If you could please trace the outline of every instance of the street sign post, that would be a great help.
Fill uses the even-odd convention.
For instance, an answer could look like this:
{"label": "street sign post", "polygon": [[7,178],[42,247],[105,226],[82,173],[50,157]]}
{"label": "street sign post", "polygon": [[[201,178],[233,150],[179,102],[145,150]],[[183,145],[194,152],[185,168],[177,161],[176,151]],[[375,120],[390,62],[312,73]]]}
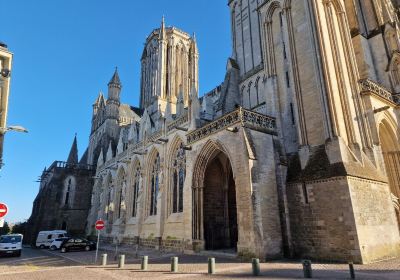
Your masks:
{"label": "street sign post", "polygon": [[2,203],[0,203],[0,228],[4,226],[4,218],[7,214],[8,212],[8,208],[6,204]]}
{"label": "street sign post", "polygon": [[105,227],[105,222],[100,219],[101,220],[97,220],[95,224],[95,227],[98,233],[98,236],[96,246],[95,263],[96,265],[97,263],[98,253],[99,243],[100,231],[104,229]]}

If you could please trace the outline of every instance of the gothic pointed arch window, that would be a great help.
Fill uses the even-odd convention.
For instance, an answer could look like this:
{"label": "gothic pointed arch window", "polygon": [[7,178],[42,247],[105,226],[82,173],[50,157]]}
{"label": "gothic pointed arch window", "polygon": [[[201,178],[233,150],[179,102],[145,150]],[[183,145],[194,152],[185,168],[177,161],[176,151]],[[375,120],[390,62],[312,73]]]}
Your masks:
{"label": "gothic pointed arch window", "polygon": [[139,163],[137,163],[135,168],[134,169],[134,176],[132,186],[132,217],[136,217],[137,216],[138,204],[138,197],[140,185],[141,172]]}
{"label": "gothic pointed arch window", "polygon": [[71,192],[71,179],[69,179],[66,187],[66,191],[65,196],[64,205],[68,205],[69,203],[70,196]]}
{"label": "gothic pointed arch window", "polygon": [[184,182],[186,175],[186,156],[184,148],[182,142],[179,147],[175,151],[173,160],[172,165],[172,177],[171,196],[172,194],[171,203],[172,204],[171,211],[172,213],[176,213],[183,212],[183,192]]}
{"label": "gothic pointed arch window", "polygon": [[73,177],[68,177],[64,182],[64,189],[62,199],[62,205],[65,206],[69,206],[69,207],[73,206],[74,193],[75,189],[75,181]]}
{"label": "gothic pointed arch window", "polygon": [[149,215],[152,216],[157,215],[157,198],[159,190],[159,184],[160,162],[160,158],[158,153],[157,153],[151,166],[150,171],[150,178],[149,183],[150,181],[149,198]]}
{"label": "gothic pointed arch window", "polygon": [[118,214],[117,218],[119,219],[124,217],[123,216],[125,205],[125,174],[123,171],[122,174],[120,176],[118,184]]}

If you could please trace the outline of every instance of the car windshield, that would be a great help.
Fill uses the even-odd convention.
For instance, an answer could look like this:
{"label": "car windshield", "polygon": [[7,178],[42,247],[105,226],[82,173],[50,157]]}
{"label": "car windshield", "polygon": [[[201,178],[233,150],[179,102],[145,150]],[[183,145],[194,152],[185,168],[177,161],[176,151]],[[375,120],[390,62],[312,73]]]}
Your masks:
{"label": "car windshield", "polygon": [[21,236],[1,236],[0,239],[0,243],[12,243],[21,242]]}

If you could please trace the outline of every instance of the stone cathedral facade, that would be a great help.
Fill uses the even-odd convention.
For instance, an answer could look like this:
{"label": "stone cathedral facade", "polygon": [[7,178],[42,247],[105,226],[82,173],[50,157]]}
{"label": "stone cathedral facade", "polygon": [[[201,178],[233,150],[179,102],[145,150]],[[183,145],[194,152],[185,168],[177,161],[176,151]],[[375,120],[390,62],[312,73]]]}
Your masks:
{"label": "stone cathedral facade", "polygon": [[257,256],[263,259],[286,257],[306,257],[317,259],[365,263],[400,256],[400,219],[398,198],[400,194],[400,28],[397,0],[229,0],[228,5],[231,13],[232,55],[227,61],[225,78],[221,84],[208,93],[198,94],[198,52],[196,38],[174,27],[167,27],[164,22],[147,37],[141,60],[140,108],[119,103],[122,85],[116,70],[108,86],[107,98],[101,92],[93,106],[92,128],[88,147],[87,164],[96,168],[86,232],[95,236],[94,222],[100,218],[107,223],[101,237],[110,242],[189,252],[209,250],[229,250],[243,256]]}

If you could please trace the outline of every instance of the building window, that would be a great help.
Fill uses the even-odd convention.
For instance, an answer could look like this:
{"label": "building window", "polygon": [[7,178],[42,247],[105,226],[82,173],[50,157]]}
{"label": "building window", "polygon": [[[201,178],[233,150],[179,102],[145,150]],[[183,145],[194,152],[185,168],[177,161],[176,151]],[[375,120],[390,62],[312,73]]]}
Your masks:
{"label": "building window", "polygon": [[65,196],[64,205],[68,205],[69,203],[71,188],[71,179],[69,179],[66,187],[66,191]]}
{"label": "building window", "polygon": [[106,208],[106,218],[108,221],[109,217],[109,214],[111,206],[110,204],[111,204],[112,188],[110,185],[108,192],[108,196]]}
{"label": "building window", "polygon": [[138,163],[135,170],[135,174],[133,184],[133,191],[132,210],[132,217],[136,217],[137,213],[137,209],[139,188],[141,172],[140,174],[140,166]]}
{"label": "building window", "polygon": [[151,168],[150,181],[150,209],[149,214],[150,216],[157,215],[157,199],[159,188],[159,180],[160,164],[160,160],[159,155],[158,153],[153,163]]}
{"label": "building window", "polygon": [[123,182],[120,187],[119,194],[118,212],[118,218],[121,218],[121,212],[123,205],[122,206],[123,200]]}
{"label": "building window", "polygon": [[185,151],[182,143],[175,153],[175,157],[173,161],[172,170],[172,213],[177,213],[183,211],[183,191],[184,183],[186,172],[185,168],[186,164],[186,160]]}

